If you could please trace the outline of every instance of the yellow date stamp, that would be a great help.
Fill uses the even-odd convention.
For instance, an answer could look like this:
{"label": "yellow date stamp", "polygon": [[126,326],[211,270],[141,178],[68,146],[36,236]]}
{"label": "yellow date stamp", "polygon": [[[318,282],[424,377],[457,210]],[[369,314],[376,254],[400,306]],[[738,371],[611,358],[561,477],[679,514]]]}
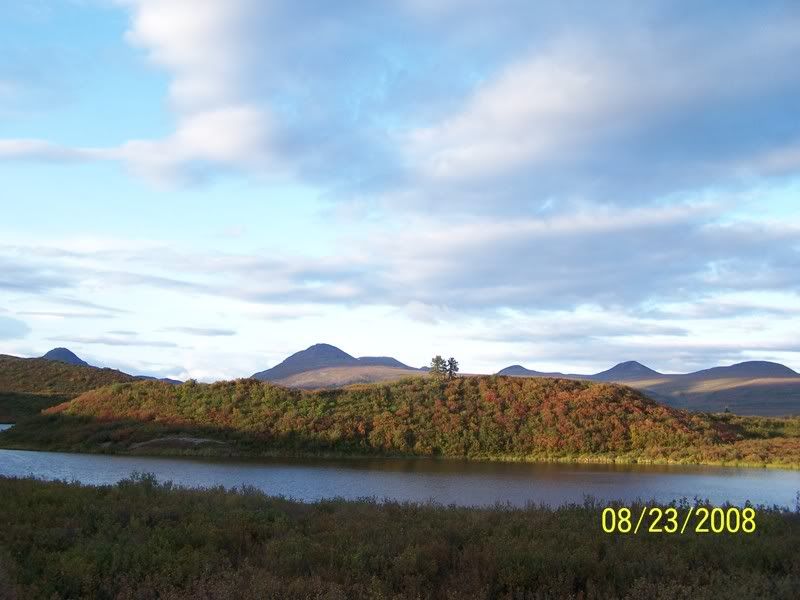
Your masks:
{"label": "yellow date stamp", "polygon": [[643,533],[658,534],[683,534],[687,533],[704,534],[740,533],[749,534],[756,532],[756,511],[751,507],[740,508],[736,507],[710,507],[702,506],[685,508],[649,506],[646,505],[635,511],[626,507],[608,507],[603,510],[601,516],[601,526],[604,533],[635,534]]}

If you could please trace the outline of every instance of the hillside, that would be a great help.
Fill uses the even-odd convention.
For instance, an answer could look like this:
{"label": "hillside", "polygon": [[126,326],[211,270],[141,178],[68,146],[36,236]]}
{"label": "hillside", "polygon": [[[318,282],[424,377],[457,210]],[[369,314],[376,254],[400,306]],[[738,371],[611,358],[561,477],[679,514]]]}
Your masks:
{"label": "hillside", "polygon": [[119,371],[71,364],[57,360],[41,358],[20,358],[0,354],[0,422],[9,423],[37,413],[44,408],[63,402],[89,390],[111,384],[134,381],[133,377]]}
{"label": "hillside", "polygon": [[[274,367],[254,374],[252,378],[256,380],[278,382],[284,385],[295,386],[295,381],[304,382],[296,387],[313,388],[324,388],[360,382],[374,382],[386,380],[387,368],[416,372],[416,370],[391,357],[366,357],[356,358],[331,344],[314,344],[306,349],[293,354]],[[338,368],[354,369],[350,371],[339,371]],[[406,373],[398,371],[395,373],[401,377]],[[294,377],[301,374],[308,374],[303,377]]]}
{"label": "hillside", "polygon": [[0,444],[9,447],[81,451],[128,452],[154,451],[241,455],[338,453],[347,454],[420,455],[521,460],[554,460],[764,463],[800,465],[800,443],[795,422],[754,423],[693,414],[659,405],[633,389],[613,384],[550,379],[489,377],[460,378],[446,383],[415,377],[391,384],[376,384],[314,392],[295,390],[252,380],[173,386],[158,382],[116,384],[85,393],[71,401],[47,410],[45,414],[0,434]]}
{"label": "hillside", "polygon": [[786,378],[799,378],[800,374],[782,364],[765,361],[748,361],[729,366],[717,367],[703,370],[688,374],[687,377],[702,379],[737,378],[771,378],[775,377]]}

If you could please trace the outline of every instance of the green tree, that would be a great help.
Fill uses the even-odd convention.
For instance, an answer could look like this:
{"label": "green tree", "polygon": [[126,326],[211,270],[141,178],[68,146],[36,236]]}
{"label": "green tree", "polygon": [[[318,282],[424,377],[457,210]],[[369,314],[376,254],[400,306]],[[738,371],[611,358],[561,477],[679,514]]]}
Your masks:
{"label": "green tree", "polygon": [[441,355],[437,355],[431,360],[429,373],[435,378],[440,379],[444,379],[447,375],[447,362]]}
{"label": "green tree", "polygon": [[446,367],[447,378],[451,379],[455,378],[459,370],[458,361],[453,357],[451,357],[447,360]]}

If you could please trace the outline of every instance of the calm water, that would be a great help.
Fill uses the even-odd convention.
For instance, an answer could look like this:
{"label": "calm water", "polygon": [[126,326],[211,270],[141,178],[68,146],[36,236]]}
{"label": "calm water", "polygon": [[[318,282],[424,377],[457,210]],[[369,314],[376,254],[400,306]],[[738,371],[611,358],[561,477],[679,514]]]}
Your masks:
{"label": "calm water", "polygon": [[170,480],[180,485],[202,487],[221,485],[229,488],[245,485],[254,486],[272,495],[280,495],[306,501],[335,497],[350,499],[365,497],[417,501],[432,500],[442,504],[489,505],[499,502],[522,506],[529,502],[544,503],[552,506],[582,501],[586,494],[600,499],[630,501],[638,498],[662,501],[699,496],[715,503],[731,502],[742,505],[747,499],[754,503],[794,507],[796,494],[800,489],[800,472],[792,471],[706,467],[664,467],[540,464],[506,464],[427,459],[270,459],[254,461],[98,455],[0,450],[0,474],[5,475],[74,480],[93,485],[114,483],[136,471],[153,473],[161,481]]}

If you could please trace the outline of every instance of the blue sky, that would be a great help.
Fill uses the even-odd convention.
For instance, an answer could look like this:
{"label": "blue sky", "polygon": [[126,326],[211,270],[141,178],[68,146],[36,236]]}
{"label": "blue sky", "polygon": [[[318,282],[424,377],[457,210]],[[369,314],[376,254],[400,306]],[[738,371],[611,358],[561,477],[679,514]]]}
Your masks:
{"label": "blue sky", "polygon": [[611,6],[577,2],[410,0],[347,3],[238,0],[29,0],[0,6],[0,352],[33,357],[54,346],[67,346],[91,362],[143,373],[207,380],[250,375],[315,342],[330,342],[355,355],[392,355],[412,365],[425,364],[434,353],[457,356],[467,372],[492,372],[515,362],[540,370],[594,371],[635,358],[659,370],[678,372],[750,359],[776,360],[800,370],[800,75],[800,9],[796,3],[620,2]]}

